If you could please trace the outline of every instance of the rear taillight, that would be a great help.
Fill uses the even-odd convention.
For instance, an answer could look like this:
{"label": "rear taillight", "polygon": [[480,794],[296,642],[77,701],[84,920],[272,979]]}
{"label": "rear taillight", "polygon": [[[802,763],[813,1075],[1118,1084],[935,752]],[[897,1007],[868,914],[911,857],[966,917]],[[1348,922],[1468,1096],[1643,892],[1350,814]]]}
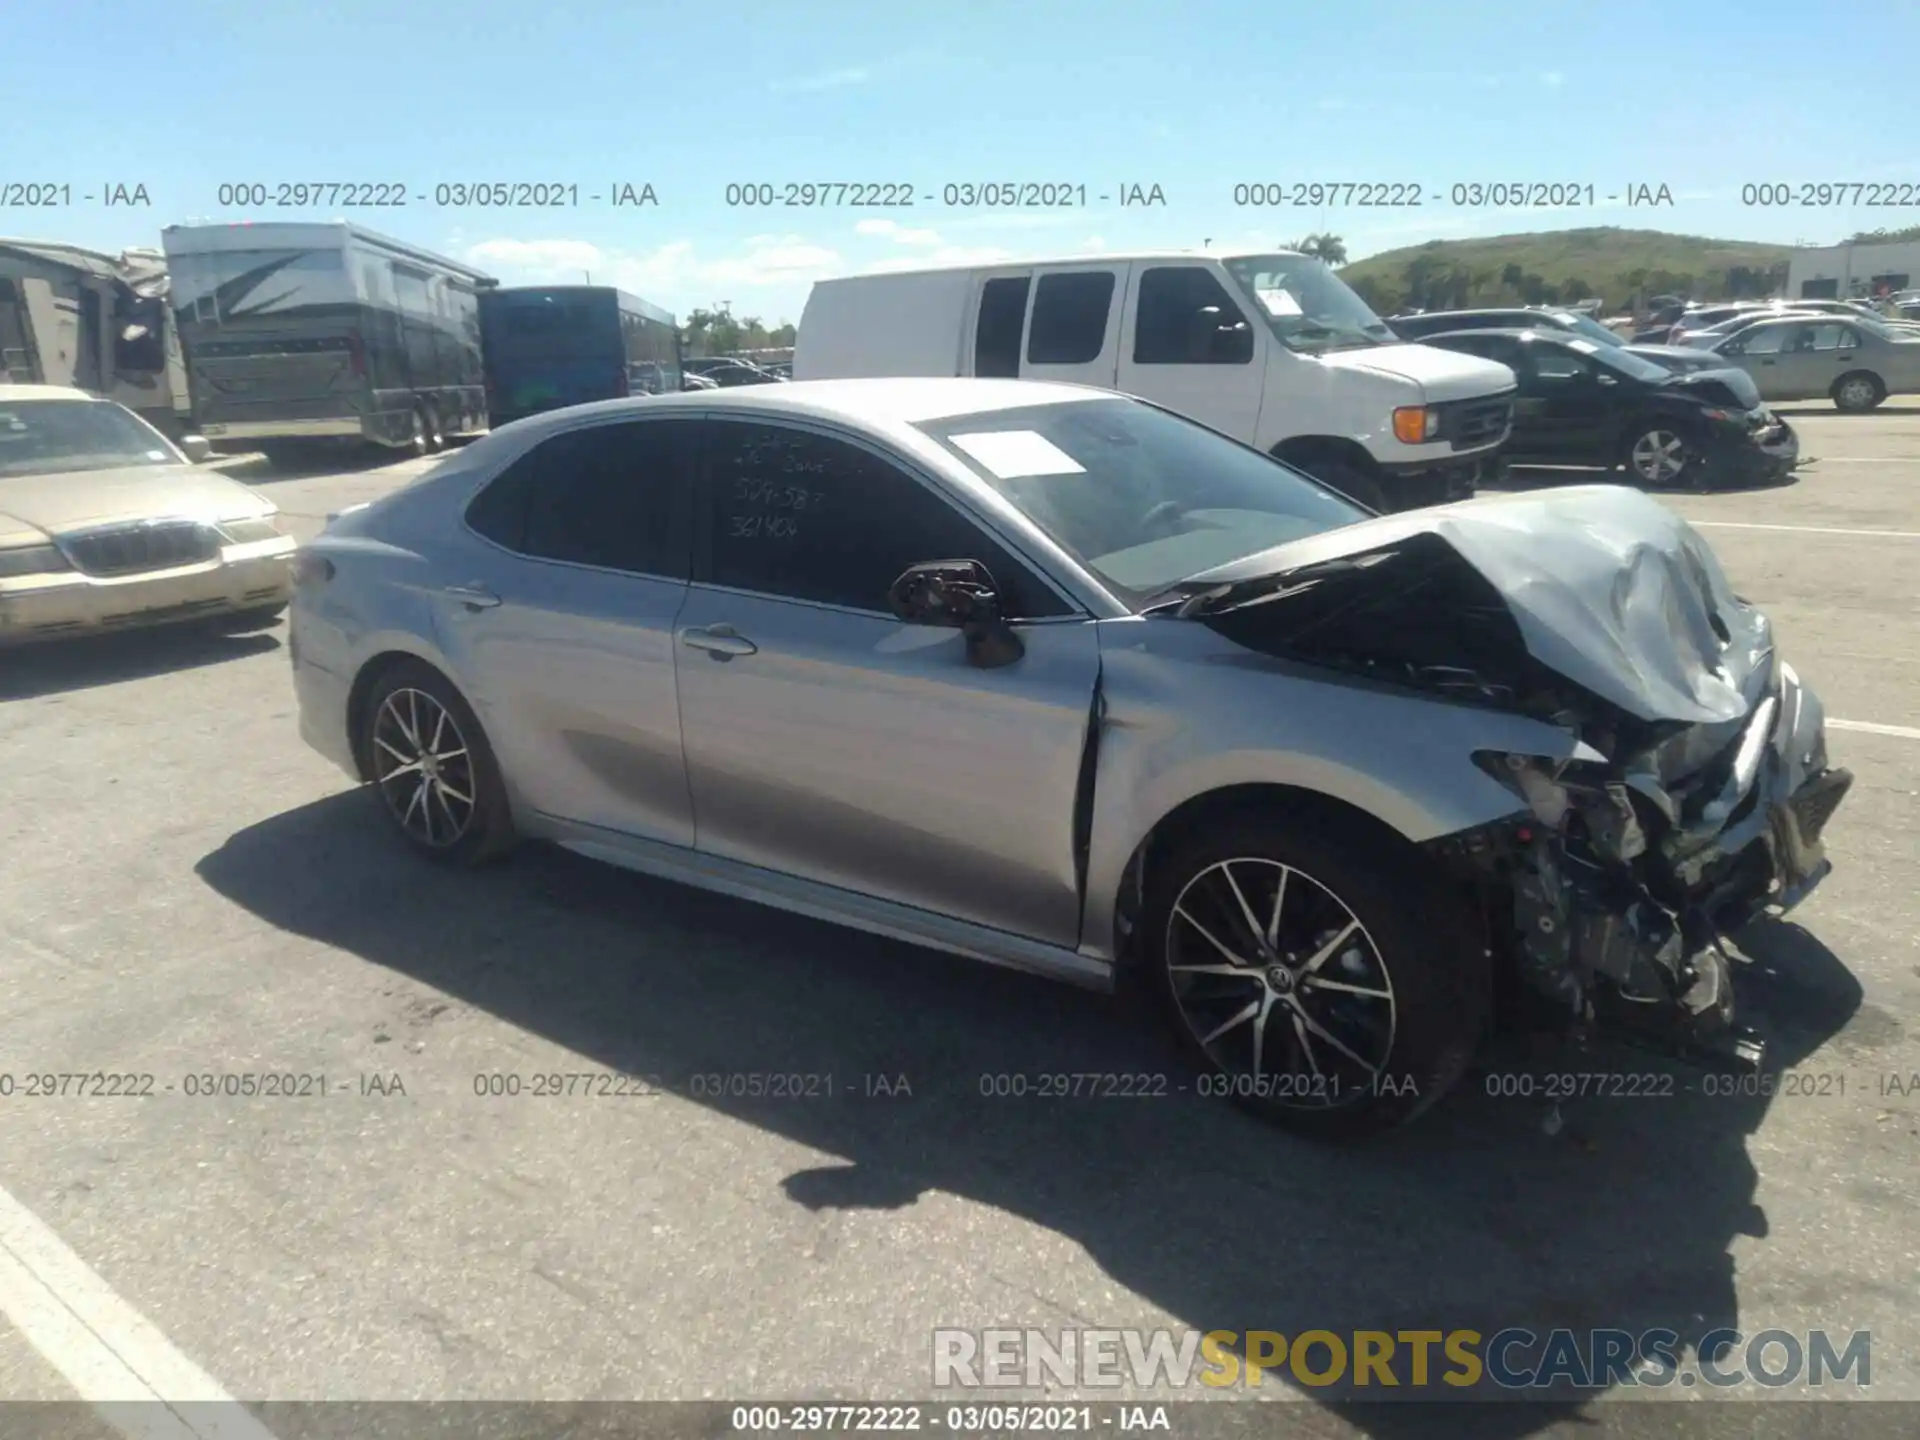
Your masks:
{"label": "rear taillight", "polygon": [[616,397],[628,397],[631,393],[631,383],[628,371],[623,367],[617,372],[614,382],[614,393]]}
{"label": "rear taillight", "polygon": [[352,371],[357,378],[364,378],[366,374],[364,352],[361,341],[356,337],[349,337],[346,342],[346,349]]}

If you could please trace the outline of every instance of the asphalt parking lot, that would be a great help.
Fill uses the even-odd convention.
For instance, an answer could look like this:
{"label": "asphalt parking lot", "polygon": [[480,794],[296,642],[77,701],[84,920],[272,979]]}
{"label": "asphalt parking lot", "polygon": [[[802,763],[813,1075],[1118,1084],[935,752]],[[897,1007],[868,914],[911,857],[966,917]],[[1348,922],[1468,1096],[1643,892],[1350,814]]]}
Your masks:
{"label": "asphalt parking lot", "polygon": [[[1809,463],[1788,487],[1678,498],[1827,704],[1835,758],[1859,778],[1828,839],[1837,870],[1800,912],[1741,937],[1778,1061],[1811,1078],[1800,1094],[1575,1101],[1560,1112],[1471,1083],[1414,1129],[1359,1149],[1317,1149],[1202,1099],[986,1099],[993,1075],[1174,1071],[1172,1053],[1137,1007],[539,851],[482,874],[447,874],[404,855],[361,793],[297,739],[282,628],[241,639],[152,634],[1,658],[0,1072],[153,1075],[150,1098],[0,1098],[0,1397],[66,1399],[92,1342],[62,1330],[58,1306],[129,1327],[128,1368],[180,1366],[247,1400],[926,1397],[934,1328],[1502,1329],[1505,1325],[1873,1332],[1873,1397],[1920,1400],[1919,1095],[1920,1047],[1906,1020],[1920,1004],[1920,405],[1862,417],[1791,408]],[[236,464],[310,535],[329,511],[384,492],[423,465],[286,476]],[[652,1076],[660,1094],[481,1096],[487,1077],[554,1072]],[[189,1077],[242,1071],[325,1077],[325,1097],[189,1096]],[[1301,1400],[1302,1433],[1418,1434],[1391,1406],[1337,1417],[1275,1379],[1268,1398]],[[736,1097],[724,1077],[745,1073],[831,1077],[797,1100]],[[1520,1405],[1480,1434],[1572,1433],[1568,1406]],[[1570,1068],[1667,1068],[1665,1060],[1588,1056]]]}

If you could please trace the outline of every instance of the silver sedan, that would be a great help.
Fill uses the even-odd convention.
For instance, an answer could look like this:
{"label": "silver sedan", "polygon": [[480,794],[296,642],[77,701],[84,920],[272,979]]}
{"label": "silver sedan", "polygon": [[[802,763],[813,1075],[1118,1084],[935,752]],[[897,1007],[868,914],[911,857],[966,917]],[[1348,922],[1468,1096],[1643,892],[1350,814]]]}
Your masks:
{"label": "silver sedan", "polygon": [[654,875],[1102,989],[1132,971],[1156,993],[1199,1070],[1195,1085],[1313,1133],[1351,1133],[1410,1119],[1457,1081],[1486,1031],[1501,984],[1569,1021],[1613,1017],[1677,1047],[1758,1059],[1735,1019],[1719,929],[1795,905],[1828,871],[1819,836],[1851,780],[1828,765],[1821,710],[1694,530],[1637,491],[1597,485],[1378,516],[1267,456],[1149,404],[1095,389],[994,380],[911,379],[805,383],[584,405],[506,426],[393,495],[340,516],[298,556],[290,641],[303,735],[373,793],[392,830],[426,857],[476,864],[530,837]]}
{"label": "silver sedan", "polygon": [[1920,392],[1920,334],[1862,317],[1853,320],[1800,316],[1767,320],[1747,327],[1711,348],[1728,364],[1752,375],[1764,400],[1784,401],[1830,398],[1840,410],[1857,412],[1875,409],[1888,395]]}

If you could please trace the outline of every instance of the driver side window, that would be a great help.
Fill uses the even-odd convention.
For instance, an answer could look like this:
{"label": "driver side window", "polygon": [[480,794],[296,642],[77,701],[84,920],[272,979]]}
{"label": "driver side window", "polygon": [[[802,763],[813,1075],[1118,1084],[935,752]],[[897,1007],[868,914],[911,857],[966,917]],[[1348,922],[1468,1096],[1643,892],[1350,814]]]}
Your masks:
{"label": "driver side window", "polygon": [[1559,349],[1535,347],[1529,351],[1531,368],[1537,378],[1550,382],[1564,382],[1581,379],[1593,373],[1591,367],[1582,357]]}
{"label": "driver side window", "polygon": [[890,586],[910,565],[933,560],[979,560],[991,572],[1009,619],[1035,619],[1073,613],[1068,605],[974,521],[921,481],[873,452],[846,440],[778,425],[716,419],[705,424],[703,476],[708,581],[716,585],[782,598],[886,614]]}

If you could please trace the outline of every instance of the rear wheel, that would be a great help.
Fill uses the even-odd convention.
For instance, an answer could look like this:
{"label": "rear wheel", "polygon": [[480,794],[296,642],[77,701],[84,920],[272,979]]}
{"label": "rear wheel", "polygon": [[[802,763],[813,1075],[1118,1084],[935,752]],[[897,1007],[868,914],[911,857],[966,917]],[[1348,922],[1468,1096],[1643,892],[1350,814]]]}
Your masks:
{"label": "rear wheel", "polygon": [[1295,1131],[1327,1138],[1352,1137],[1406,1123],[1440,1098],[1464,1073],[1487,1023],[1492,986],[1488,958],[1463,907],[1410,854],[1336,817],[1245,812],[1202,827],[1175,843],[1150,873],[1143,925],[1148,959],[1177,1037],[1202,1070],[1200,1093],[1234,1101]]}
{"label": "rear wheel", "polygon": [[410,434],[407,448],[414,457],[424,457],[432,453],[429,425],[424,407],[416,405],[410,413]]}
{"label": "rear wheel", "polygon": [[407,660],[381,676],[363,708],[359,738],[369,775],[390,821],[413,848],[439,862],[467,866],[482,863],[510,849],[515,837],[505,788],[496,760],[476,715],[448,681],[426,664]]}
{"label": "rear wheel", "polygon": [[1635,426],[1625,448],[1624,464],[1637,481],[1655,488],[1666,489],[1678,488],[1691,482],[1700,469],[1699,457],[1684,432],[1670,422],[1656,421]]}
{"label": "rear wheel", "polygon": [[1845,374],[1835,382],[1831,395],[1836,407],[1845,412],[1858,413],[1872,410],[1884,402],[1887,392],[1884,384],[1875,374],[1862,371]]}
{"label": "rear wheel", "polygon": [[437,453],[445,449],[446,441],[444,428],[438,407],[430,403],[423,407],[424,422],[427,430],[427,445],[430,453]]}

